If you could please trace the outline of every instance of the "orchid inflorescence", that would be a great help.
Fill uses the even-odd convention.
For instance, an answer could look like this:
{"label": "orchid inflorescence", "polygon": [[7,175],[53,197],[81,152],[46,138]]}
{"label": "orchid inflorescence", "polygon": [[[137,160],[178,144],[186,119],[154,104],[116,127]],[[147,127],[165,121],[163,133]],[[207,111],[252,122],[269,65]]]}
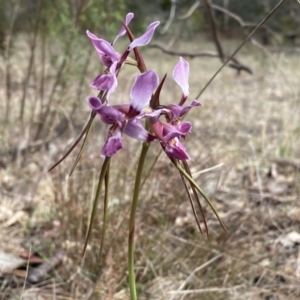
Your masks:
{"label": "orchid inflorescence", "polygon": [[[142,149],[135,177],[135,182],[129,221],[128,252],[128,270],[131,299],[137,299],[136,292],[134,270],[134,241],[135,215],[140,189],[144,162],[151,142],[158,141],[164,152],[179,172],[190,202],[198,228],[203,233],[196,212],[197,208],[201,213],[206,231],[208,236],[208,230],[203,210],[199,198],[198,193],[204,198],[225,230],[226,230],[212,203],[193,179],[187,162],[190,158],[181,141],[191,133],[192,123],[182,119],[192,108],[202,106],[197,100],[193,100],[189,105],[185,105],[189,95],[189,86],[188,82],[189,72],[189,63],[181,56],[173,71],[173,78],[183,92],[177,104],[164,105],[160,103],[160,93],[164,83],[166,75],[160,81],[156,72],[152,70],[147,70],[144,60],[138,48],[147,45],[151,40],[156,28],[161,23],[157,21],[150,24],[143,35],[135,39],[128,26],[133,17],[133,13],[128,13],[120,30],[112,43],[98,37],[87,30],[87,35],[98,54],[101,62],[107,67],[103,74],[98,75],[92,82],[91,86],[99,91],[98,96],[89,96],[88,103],[92,110],[90,119],[77,140],[65,156],[54,165],[51,170],[67,157],[84,136],[83,144],[72,169],[71,174],[82,155],[93,122],[96,115],[105,124],[109,125],[107,136],[100,155],[105,158],[101,169],[96,193],[84,246],[82,257],[84,256],[91,231],[103,183],[105,184],[104,207],[102,235],[100,250],[100,260],[104,240],[107,216],[110,160],[123,147],[122,134],[143,142]],[[114,105],[110,103],[112,95],[118,86],[118,76],[125,63],[138,68],[141,74],[136,76],[128,98],[130,99],[129,103]],[[127,33],[130,43],[122,54],[118,53],[113,47],[117,39]],[[132,50],[135,58],[129,56]]]}
{"label": "orchid inflorescence", "polygon": [[[152,96],[159,85],[159,78],[155,71],[146,71],[136,77],[130,93],[130,104],[110,105],[108,98],[115,90],[118,84],[117,79],[117,75],[124,64],[128,63],[132,65],[132,60],[127,60],[130,51],[138,47],[147,45],[150,41],[159,22],[153,22],[148,27],[145,33],[140,37],[132,41],[123,54],[119,54],[114,50],[113,46],[117,38],[125,34],[127,29],[123,26],[112,44],[87,31],[87,34],[100,57],[101,62],[108,67],[105,73],[98,76],[93,80],[91,86],[99,91],[106,92],[104,97],[100,99],[97,97],[90,97],[88,101],[90,106],[98,115],[103,123],[110,125],[106,141],[100,154],[105,157],[111,157],[123,148],[122,139],[122,133],[127,135],[142,142],[151,142],[157,140],[161,143],[163,149],[169,157],[179,160],[186,160],[190,158],[180,140],[191,133],[192,123],[180,120],[191,108],[202,105],[195,100],[189,105],[183,106],[189,94],[189,86],[188,82],[189,70],[189,63],[181,57],[173,72],[173,78],[182,90],[182,96],[178,104],[174,104],[166,106],[159,105],[150,107],[151,111],[145,109],[149,106]],[[141,122],[142,119],[149,119],[150,128],[150,132],[145,129]],[[133,13],[129,13],[126,18],[125,25],[127,26],[133,17]],[[161,122],[160,117],[164,115],[166,118],[166,122]]]}

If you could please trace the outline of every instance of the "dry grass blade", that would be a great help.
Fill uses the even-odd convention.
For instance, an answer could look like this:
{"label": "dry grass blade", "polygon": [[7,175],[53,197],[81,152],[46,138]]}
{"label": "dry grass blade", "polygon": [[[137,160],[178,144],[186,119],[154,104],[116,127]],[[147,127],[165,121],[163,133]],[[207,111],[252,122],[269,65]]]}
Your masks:
{"label": "dry grass blade", "polygon": [[93,122],[94,118],[93,120],[92,118],[91,123],[88,127],[82,144],[79,152],[74,163],[73,164],[70,171],[69,176],[71,176],[82,155],[84,150],[89,137],[91,132]]}

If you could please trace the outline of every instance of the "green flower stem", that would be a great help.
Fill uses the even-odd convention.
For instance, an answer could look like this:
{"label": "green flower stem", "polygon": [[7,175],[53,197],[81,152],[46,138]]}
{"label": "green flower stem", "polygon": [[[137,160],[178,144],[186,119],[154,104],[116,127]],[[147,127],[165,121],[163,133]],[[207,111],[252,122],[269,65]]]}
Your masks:
{"label": "green flower stem", "polygon": [[142,148],[135,179],[134,191],[131,206],[130,218],[129,223],[128,249],[128,261],[129,283],[131,300],[137,300],[136,286],[134,268],[134,249],[135,247],[134,242],[135,220],[135,216],[137,205],[139,194],[141,181],[142,177],[142,173],[146,156],[150,145],[149,143],[144,143]]}
{"label": "green flower stem", "polygon": [[105,187],[104,205],[103,214],[103,223],[100,248],[99,261],[100,266],[102,261],[102,256],[103,248],[105,237],[107,220],[108,212],[108,207],[109,189],[109,185],[110,161],[109,161],[107,169],[105,176],[105,181],[104,179]]}
{"label": "green flower stem", "polygon": [[102,185],[110,165],[110,157],[106,157],[104,161],[100,172],[98,184],[96,193],[90,218],[90,220],[88,226],[87,234],[85,240],[83,249],[82,254],[82,260],[85,254],[89,238],[90,238],[93,223],[96,213],[96,212],[98,201],[99,200],[102,188]]}

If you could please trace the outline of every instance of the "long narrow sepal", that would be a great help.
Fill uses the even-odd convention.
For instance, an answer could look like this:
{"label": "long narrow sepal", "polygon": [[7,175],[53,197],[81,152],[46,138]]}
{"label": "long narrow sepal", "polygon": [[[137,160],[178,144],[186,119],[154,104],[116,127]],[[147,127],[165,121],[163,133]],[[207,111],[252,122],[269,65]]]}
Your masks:
{"label": "long narrow sepal", "polygon": [[[198,194],[194,186],[191,183],[191,187],[195,198],[203,220],[205,228],[207,234],[207,238],[209,238],[209,233],[207,224],[205,216],[200,200],[198,196]],[[183,164],[185,169],[188,174],[192,177],[191,172],[189,168],[188,163],[186,161],[182,161],[182,165]]]}
{"label": "long narrow sepal", "polygon": [[48,171],[49,172],[55,168],[57,166],[65,159],[66,159],[75,148],[86,133],[89,129],[91,126],[96,115],[96,112],[92,111],[90,118],[87,124],[84,128],[81,133],[77,139],[71,147],[62,158],[51,167]]}
{"label": "long narrow sepal", "polygon": [[108,212],[108,207],[109,189],[109,177],[110,171],[109,164],[105,176],[105,191],[104,200],[103,217],[103,221],[102,230],[100,247],[99,258],[99,263],[101,266],[102,255],[103,251],[103,247],[105,238],[106,228]]}
{"label": "long narrow sepal", "polygon": [[98,202],[101,192],[103,182],[109,167],[110,163],[110,157],[106,157],[103,163],[100,173],[98,184],[95,197],[94,199],[93,206],[91,213],[90,219],[89,221],[88,228],[86,236],[84,243],[82,254],[82,260],[85,255],[87,246],[91,233],[92,227],[96,212]]}
{"label": "long narrow sepal", "polygon": [[180,175],[185,188],[187,194],[191,205],[194,217],[199,230],[202,235],[203,235],[203,232],[201,228],[200,223],[198,219],[194,204],[190,193],[188,188],[186,180],[183,174],[180,171]]}
{"label": "long narrow sepal", "polygon": [[82,144],[79,152],[74,163],[73,164],[71,168],[71,172],[70,170],[69,176],[71,176],[79,161],[82,155],[85,148],[87,142],[90,135],[93,122],[92,121],[90,125],[87,129],[87,131],[86,133]]}
{"label": "long narrow sepal", "polygon": [[190,184],[194,186],[195,188],[201,195],[206,201],[212,210],[218,220],[220,224],[223,228],[225,232],[228,232],[223,222],[219,216],[213,204],[210,200],[205,194],[199,186],[194,180],[186,171],[187,170],[183,169],[181,165],[176,161],[172,161],[173,163],[176,167],[184,176],[190,183]]}

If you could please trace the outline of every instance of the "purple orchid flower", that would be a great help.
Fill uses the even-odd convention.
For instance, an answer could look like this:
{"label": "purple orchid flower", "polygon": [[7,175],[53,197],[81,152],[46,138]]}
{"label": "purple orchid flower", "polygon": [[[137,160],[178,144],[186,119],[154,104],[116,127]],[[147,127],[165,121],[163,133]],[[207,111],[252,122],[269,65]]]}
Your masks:
{"label": "purple orchid flower", "polygon": [[[103,39],[99,38],[88,30],[86,32],[98,54],[102,63],[109,68],[116,60],[120,65],[125,61],[131,50],[132,50],[136,47],[146,46],[151,40],[154,33],[155,29],[161,22],[157,21],[150,24],[144,34],[130,43],[123,55],[121,55],[117,52],[115,50],[113,46],[115,42],[118,38],[126,33],[124,26],[123,25],[121,29],[112,43],[110,43]],[[133,13],[127,14],[125,22],[126,26],[129,24],[133,17]]]}
{"label": "purple orchid flower", "polygon": [[183,145],[180,141],[181,138],[184,137],[191,132],[191,128],[192,126],[190,122],[182,122],[179,126],[175,126],[171,124],[162,122],[155,118],[151,118],[151,128],[153,132],[158,138],[165,152],[170,158],[174,158],[178,160],[188,160],[189,157]]}
{"label": "purple orchid flower", "polygon": [[123,148],[122,139],[122,133],[124,133],[131,137],[143,142],[150,142],[157,138],[144,129],[138,117],[142,114],[143,109],[149,104],[152,94],[158,85],[158,75],[153,71],[148,71],[136,77],[135,81],[130,94],[131,99],[130,104],[127,104],[111,106],[103,105],[99,98],[95,97],[89,97],[89,104],[92,109],[96,111],[102,121],[107,124],[111,125],[106,141],[100,154],[105,157],[110,157],[117,153],[121,149]]}
{"label": "purple orchid flower", "polygon": [[[126,30],[123,25],[112,43],[110,43],[103,39],[99,39],[96,35],[87,30],[86,32],[92,43],[99,56],[101,61],[105,66],[109,67],[115,62],[120,60],[120,54],[115,51],[113,47],[114,44],[118,38],[122,36],[126,33]],[[127,27],[132,19],[133,19],[134,15],[133,13],[129,13],[126,15],[125,22],[124,22]]]}
{"label": "purple orchid flower", "polygon": [[175,67],[173,71],[173,78],[175,81],[180,87],[182,91],[182,97],[179,103],[179,105],[172,104],[165,107],[169,110],[169,113],[167,113],[167,121],[173,123],[171,124],[176,124],[181,122],[180,120],[191,108],[199,106],[203,106],[202,105],[199,101],[195,100],[194,99],[190,105],[183,106],[189,95],[189,85],[188,81],[189,73],[189,65],[187,61],[181,57],[180,57],[179,61]]}
{"label": "purple orchid flower", "polygon": [[[183,94],[178,106],[174,104],[166,106],[161,109],[155,110],[150,113],[144,114],[143,117],[150,117],[151,128],[153,132],[159,140],[166,154],[170,157],[179,160],[186,160],[190,158],[180,140],[191,133],[192,123],[181,120],[188,111],[194,107],[201,106],[201,103],[195,100],[189,105],[183,106],[189,94],[189,86],[188,82],[189,70],[189,65],[187,61],[180,57],[179,61],[175,67],[173,73],[173,78],[180,87]],[[167,122],[161,122],[159,119],[163,114],[166,118]]]}
{"label": "purple orchid flower", "polygon": [[116,88],[118,83],[117,81],[116,72],[117,62],[114,62],[109,69],[110,73],[102,74],[101,74],[94,79],[91,85],[94,88],[98,90],[107,90],[106,100],[107,99],[108,99],[110,95]]}

